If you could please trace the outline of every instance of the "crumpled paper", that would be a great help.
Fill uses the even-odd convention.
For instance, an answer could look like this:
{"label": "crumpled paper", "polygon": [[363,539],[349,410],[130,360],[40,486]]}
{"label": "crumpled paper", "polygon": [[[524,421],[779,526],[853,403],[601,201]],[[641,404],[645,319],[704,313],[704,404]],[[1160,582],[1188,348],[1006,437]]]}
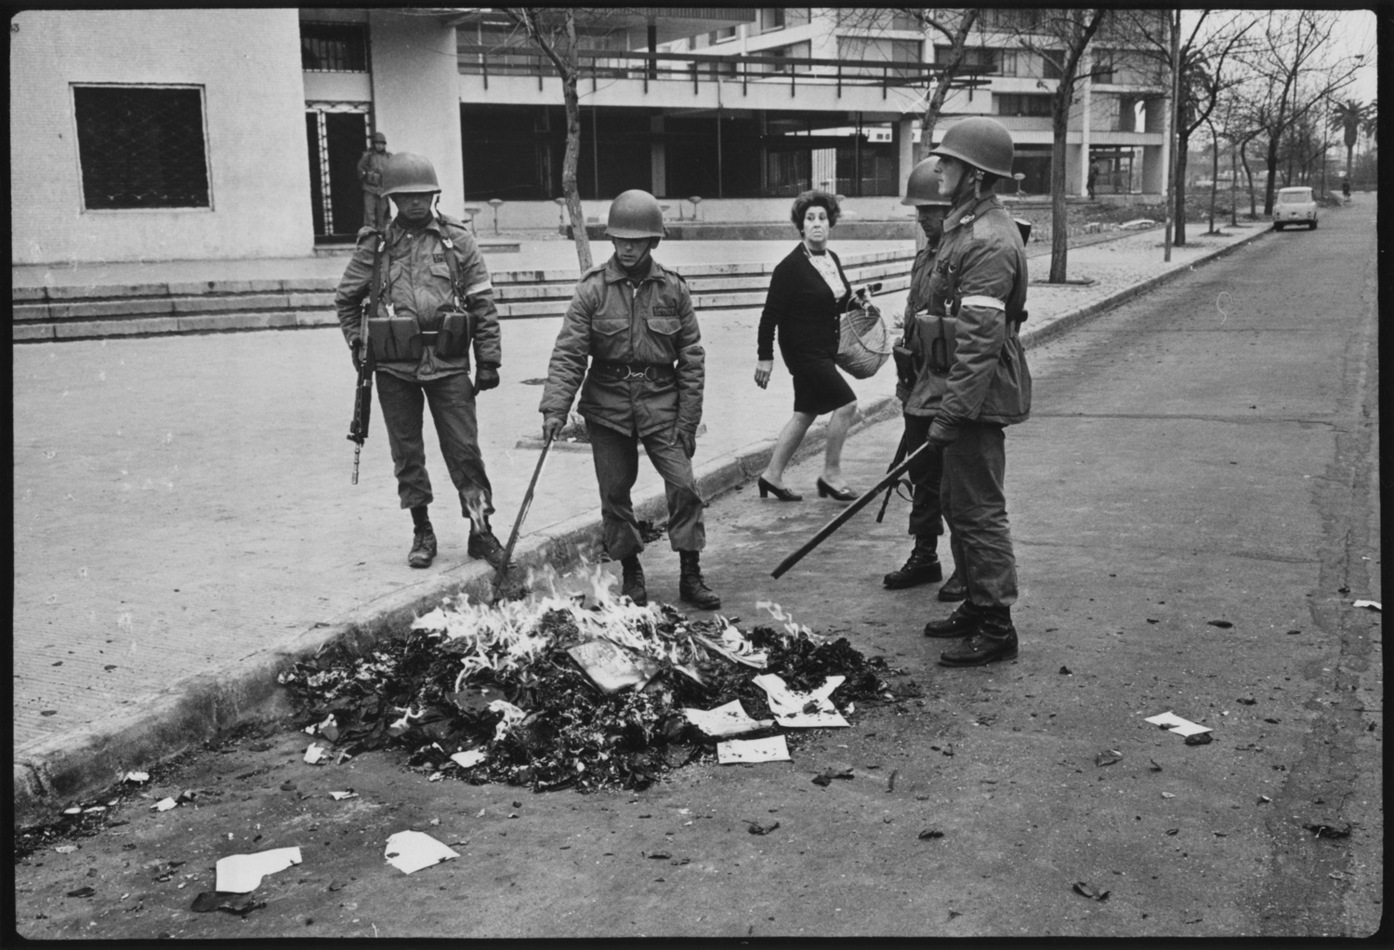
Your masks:
{"label": "crumpled paper", "polygon": [[771,710],[779,724],[787,728],[813,728],[848,727],[849,723],[842,716],[829,698],[831,693],[844,682],[845,676],[829,676],[820,687],[810,692],[805,693],[792,691],[781,677],[775,674],[763,674],[753,678],[752,682],[766,692]]}
{"label": "crumpled paper", "polygon": [[232,855],[219,859],[216,863],[216,876],[215,891],[222,893],[248,893],[256,889],[265,875],[275,873],[302,862],[299,846],[269,850],[257,853]]}
{"label": "crumpled paper", "polygon": [[389,838],[385,850],[385,857],[390,864],[408,874],[459,856],[455,851],[431,836],[422,832],[408,830],[395,833]]}

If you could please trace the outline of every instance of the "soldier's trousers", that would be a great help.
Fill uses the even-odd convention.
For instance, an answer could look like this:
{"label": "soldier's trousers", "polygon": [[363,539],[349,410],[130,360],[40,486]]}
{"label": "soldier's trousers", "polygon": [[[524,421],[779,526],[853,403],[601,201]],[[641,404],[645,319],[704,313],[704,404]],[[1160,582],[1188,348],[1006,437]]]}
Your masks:
{"label": "soldier's trousers", "polygon": [[388,222],[390,211],[388,198],[374,193],[363,189],[364,209],[363,226],[383,229]]}
{"label": "soldier's trousers", "polygon": [[669,445],[670,429],[646,435],[626,434],[601,424],[589,422],[587,426],[600,494],[604,543],[609,556],[617,560],[639,553],[644,547],[633,508],[631,490],[638,476],[638,444],[642,441],[647,455],[664,482],[669,517],[667,531],[671,547],[674,551],[700,551],[705,547],[704,502],[699,495],[690,459],[676,440]]}
{"label": "soldier's trousers", "polygon": [[430,504],[433,496],[426,465],[423,435],[423,408],[428,403],[446,465],[461,500],[462,512],[481,528],[488,526],[487,516],[493,512],[492,492],[479,449],[475,396],[469,373],[462,372],[424,382],[407,381],[386,372],[375,373],[378,395],[396,474],[401,507],[405,509]]}
{"label": "soldier's trousers", "polygon": [[956,567],[961,572],[966,585],[969,602],[978,607],[1008,607],[1016,602],[1018,590],[1014,555],[1007,517],[1004,489],[1005,463],[1004,426],[969,422],[962,425],[957,439],[944,448],[940,499],[951,534],[950,543]]}
{"label": "soldier's trousers", "polygon": [[[907,472],[913,487],[908,533],[916,537],[939,536],[944,532],[940,500],[940,488],[943,468],[942,451],[931,446],[914,458]],[[924,443],[934,417],[903,414],[906,454],[912,453]]]}

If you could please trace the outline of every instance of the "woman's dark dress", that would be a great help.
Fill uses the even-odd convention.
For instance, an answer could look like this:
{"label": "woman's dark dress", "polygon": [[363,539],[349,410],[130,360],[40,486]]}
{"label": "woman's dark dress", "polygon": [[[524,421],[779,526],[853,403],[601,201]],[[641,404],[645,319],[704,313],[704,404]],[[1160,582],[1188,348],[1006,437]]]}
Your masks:
{"label": "woman's dark dress", "polygon": [[757,356],[758,360],[773,360],[773,341],[777,330],[781,355],[793,379],[794,389],[794,411],[816,415],[830,412],[855,400],[855,394],[833,362],[839,347],[839,320],[851,295],[851,288],[836,254],[830,250],[825,251],[836,265],[844,287],[843,294],[835,297],[826,281],[810,261],[807,249],[801,242],[774,269],[758,329]]}

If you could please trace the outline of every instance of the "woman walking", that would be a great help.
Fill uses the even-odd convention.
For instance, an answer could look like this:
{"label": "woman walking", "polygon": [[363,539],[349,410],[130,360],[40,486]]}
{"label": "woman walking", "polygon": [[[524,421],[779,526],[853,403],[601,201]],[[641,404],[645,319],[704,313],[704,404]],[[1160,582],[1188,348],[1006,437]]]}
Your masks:
{"label": "woman walking", "polygon": [[838,198],[819,189],[802,192],[794,202],[790,216],[803,241],[777,265],[773,273],[758,331],[755,383],[766,389],[773,369],[773,344],[777,334],[782,357],[792,377],[794,390],[793,415],[780,432],[770,460],[757,482],[762,499],[770,494],[783,501],[799,501],[803,497],[788,488],[784,480],[785,469],[817,416],[829,413],[823,471],[816,484],[819,495],[849,502],[858,496],[845,484],[840,467],[843,446],[856,413],[856,396],[835,365],[839,342],[839,322],[851,296],[851,288],[836,254],[828,248],[829,233],[839,218]]}

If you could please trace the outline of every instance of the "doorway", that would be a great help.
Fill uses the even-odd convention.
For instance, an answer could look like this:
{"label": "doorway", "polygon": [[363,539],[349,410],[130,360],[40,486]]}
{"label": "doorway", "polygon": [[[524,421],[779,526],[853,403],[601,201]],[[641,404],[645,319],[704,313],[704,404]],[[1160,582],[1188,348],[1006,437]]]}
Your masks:
{"label": "doorway", "polygon": [[364,221],[364,204],[361,185],[357,175],[357,163],[365,151],[371,147],[368,103],[309,103],[305,115],[310,177],[314,236],[317,243],[335,243],[354,240]]}

